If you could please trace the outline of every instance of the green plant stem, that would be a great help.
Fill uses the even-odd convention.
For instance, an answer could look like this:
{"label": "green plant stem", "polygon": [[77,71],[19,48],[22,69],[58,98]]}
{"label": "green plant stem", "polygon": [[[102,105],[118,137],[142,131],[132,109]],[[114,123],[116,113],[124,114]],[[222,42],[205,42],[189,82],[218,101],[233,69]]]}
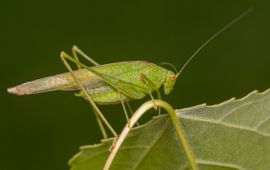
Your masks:
{"label": "green plant stem", "polygon": [[178,139],[181,144],[186,155],[191,169],[194,170],[198,170],[194,155],[192,153],[190,148],[186,137],[185,136],[184,132],[181,127],[175,112],[173,108],[166,102],[162,100],[150,100],[141,105],[137,110],[132,116],[130,119],[129,124],[126,124],[121,133],[112,144],[111,151],[108,158],[107,159],[105,164],[103,170],[109,170],[110,167],[115,156],[123,142],[126,137],[131,129],[143,114],[150,109],[155,107],[158,106],[164,108],[168,113],[170,117],[175,128]]}

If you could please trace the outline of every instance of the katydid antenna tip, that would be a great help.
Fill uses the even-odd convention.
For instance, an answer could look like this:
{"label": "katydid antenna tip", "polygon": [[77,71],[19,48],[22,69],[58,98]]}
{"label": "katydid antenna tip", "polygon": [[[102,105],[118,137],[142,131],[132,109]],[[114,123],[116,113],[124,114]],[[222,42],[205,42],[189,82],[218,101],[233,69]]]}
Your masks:
{"label": "katydid antenna tip", "polygon": [[178,77],[181,73],[191,61],[200,51],[206,47],[206,45],[207,45],[218,36],[233,25],[242,19],[246,16],[253,11],[253,7],[250,7],[235,18],[230,22],[223,27],[214,34],[200,46],[197,49],[189,58],[184,64],[183,66],[177,74],[176,76]]}

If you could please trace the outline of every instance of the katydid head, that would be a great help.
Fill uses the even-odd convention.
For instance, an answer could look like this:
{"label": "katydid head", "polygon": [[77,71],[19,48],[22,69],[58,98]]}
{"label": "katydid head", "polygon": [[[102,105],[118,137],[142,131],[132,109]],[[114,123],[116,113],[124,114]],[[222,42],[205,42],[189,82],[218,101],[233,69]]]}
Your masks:
{"label": "katydid head", "polygon": [[164,90],[164,94],[167,95],[171,92],[175,84],[177,77],[177,76],[174,72],[170,71],[168,71],[165,78],[164,87],[163,85]]}

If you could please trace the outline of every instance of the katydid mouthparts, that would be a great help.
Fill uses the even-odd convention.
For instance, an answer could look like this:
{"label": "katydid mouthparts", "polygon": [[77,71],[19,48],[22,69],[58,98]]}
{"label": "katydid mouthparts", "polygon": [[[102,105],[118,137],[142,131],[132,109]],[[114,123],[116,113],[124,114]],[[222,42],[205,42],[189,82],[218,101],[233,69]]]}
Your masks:
{"label": "katydid mouthparts", "polygon": [[[92,59],[87,58],[96,66],[89,67],[79,62],[76,56],[71,57],[65,53],[61,53],[63,57],[77,64],[78,66],[82,68],[72,72],[79,82],[86,90],[95,103],[102,104],[114,104],[135,99],[141,99],[150,94],[156,91],[160,97],[159,89],[163,86],[164,95],[167,95],[171,92],[179,75],[193,58],[201,50],[211,41],[216,37],[253,10],[249,9],[241,14],[224,27],[217,32],[201,45],[186,62],[179,72],[176,73],[153,63],[145,61],[133,61],[119,62],[101,65],[99,65]],[[81,89],[76,82],[71,74],[68,72],[39,79],[21,84],[17,86],[7,89],[9,93],[20,95],[27,95],[59,90],[66,91],[72,90],[77,91]],[[82,51],[75,47],[77,51],[75,50],[75,56],[77,53],[85,57],[85,55]],[[79,96],[85,97],[84,93],[78,93]]]}

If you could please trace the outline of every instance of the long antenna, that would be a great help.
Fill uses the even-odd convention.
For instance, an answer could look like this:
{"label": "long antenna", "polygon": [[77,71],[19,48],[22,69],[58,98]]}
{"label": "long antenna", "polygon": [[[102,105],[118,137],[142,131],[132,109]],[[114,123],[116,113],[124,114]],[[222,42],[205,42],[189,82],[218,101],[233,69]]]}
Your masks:
{"label": "long antenna", "polygon": [[199,52],[208,44],[215,38],[222,33],[227,29],[231,27],[232,25],[236,23],[247,15],[251,12],[252,12],[253,8],[250,8],[244,12],[240,15],[234,19],[213,35],[198,48],[186,62],[181,69],[177,74],[176,76],[179,76],[180,74],[186,67],[190,62],[198,53]]}
{"label": "long antenna", "polygon": [[174,69],[175,73],[177,73],[177,69],[176,68],[173,64],[166,62],[161,62],[163,63],[159,63],[159,65],[166,65],[170,66]]}

